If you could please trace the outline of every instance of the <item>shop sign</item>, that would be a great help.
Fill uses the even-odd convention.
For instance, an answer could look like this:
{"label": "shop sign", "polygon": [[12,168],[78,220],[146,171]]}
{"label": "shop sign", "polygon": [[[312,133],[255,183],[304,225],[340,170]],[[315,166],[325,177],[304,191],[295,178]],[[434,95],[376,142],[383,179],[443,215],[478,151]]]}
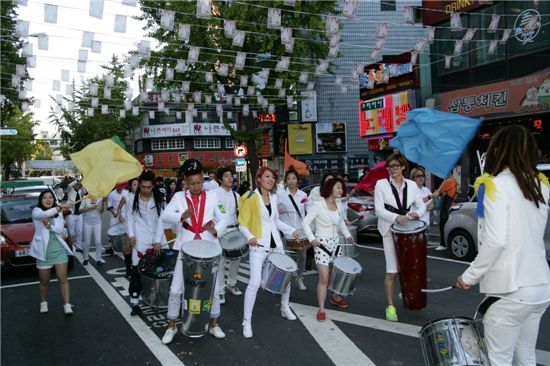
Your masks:
{"label": "shop sign", "polygon": [[344,159],[304,159],[303,161],[306,165],[309,171],[314,174],[318,174],[326,172],[335,171],[340,171],[344,170]]}
{"label": "shop sign", "polygon": [[516,19],[514,25],[514,37],[522,44],[533,42],[534,38],[538,35],[541,29],[541,15],[537,10],[533,9],[528,9],[521,12]]}
{"label": "shop sign", "polygon": [[258,116],[258,121],[262,123],[277,123],[277,115],[275,114],[263,114],[259,113]]}
{"label": "shop sign", "polygon": [[392,94],[380,98],[359,102],[359,132],[361,137],[366,137],[386,134],[396,132],[401,124],[406,120],[406,113],[415,107],[414,98],[415,93],[411,90],[398,93]]}
{"label": "shop sign", "polygon": [[346,127],[345,123],[324,123],[320,124],[316,124],[316,149],[317,153],[347,152],[346,143]]}
{"label": "shop sign", "polygon": [[289,154],[296,155],[305,155],[313,153],[312,134],[312,124],[288,124],[288,150]]}
{"label": "shop sign", "polygon": [[[182,123],[178,124],[148,125],[142,127],[142,138],[174,137],[183,136],[230,136],[230,131],[221,123]],[[234,129],[236,129],[236,122],[229,125]]]}
{"label": "shop sign", "polygon": [[156,168],[177,168],[181,166],[182,162],[188,159],[197,159],[203,166],[210,167],[215,167],[233,165],[235,160],[235,158],[232,151],[191,151],[187,152],[168,152],[147,154],[143,156],[144,165],[153,166]]}
{"label": "shop sign", "polygon": [[424,25],[433,25],[449,19],[451,12],[457,12],[464,13],[472,10],[484,5],[491,4],[493,1],[481,0],[454,0],[450,1],[446,0],[422,0],[422,20]]}

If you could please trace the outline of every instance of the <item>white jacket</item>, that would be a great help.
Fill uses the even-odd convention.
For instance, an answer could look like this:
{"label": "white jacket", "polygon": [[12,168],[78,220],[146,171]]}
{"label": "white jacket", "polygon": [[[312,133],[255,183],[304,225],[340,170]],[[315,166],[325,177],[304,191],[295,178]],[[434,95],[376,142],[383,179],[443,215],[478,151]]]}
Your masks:
{"label": "white jacket", "polygon": [[144,251],[149,248],[151,248],[153,243],[161,243],[163,236],[163,223],[158,215],[153,196],[152,195],[147,203],[145,203],[140,200],[139,209],[140,212],[133,212],[134,199],[140,199],[138,195],[134,195],[127,201],[126,205],[127,231],[130,238],[135,237],[136,241],[136,249],[139,251]]}
{"label": "white jacket", "polygon": [[[180,250],[184,243],[194,240],[195,233],[186,229],[180,224],[181,216],[188,208],[186,196],[190,199],[192,198],[188,190],[185,192],[176,192],[168,205],[165,209],[162,215],[161,220],[166,223],[173,224],[177,224],[176,240],[172,249]],[[203,226],[212,220],[219,237],[222,235],[226,229],[228,223],[226,215],[220,209],[221,202],[219,202],[217,194],[213,191],[206,191],[206,197],[205,210],[202,225]],[[200,234],[202,240],[207,240],[219,243],[218,238],[213,236],[209,231],[205,231]],[[191,226],[191,216],[185,221]]]}
{"label": "white jacket", "polygon": [[483,201],[484,207],[484,218],[478,219],[478,235],[479,251],[476,258],[462,275],[463,280],[466,284],[473,285],[479,283],[481,293],[498,294],[512,293],[522,287],[543,285],[550,283],[550,272],[546,259],[543,237],[547,221],[548,212],[549,192],[547,187],[541,184],[544,199],[544,203],[539,202],[539,207],[525,198],[514,176],[509,169],[505,169],[493,179],[496,189],[494,200],[489,199],[486,194]]}
{"label": "white jacket", "polygon": [[[303,228],[307,238],[310,242],[316,239],[326,237],[339,238],[338,227],[347,239],[351,235],[345,223],[344,211],[340,202],[336,201],[337,208],[340,214],[341,219],[338,225],[334,224],[331,218],[329,208],[327,207],[325,199],[323,199],[314,202],[309,208],[308,214],[306,216],[303,221]],[[313,233],[312,226],[315,227],[315,234]]]}
{"label": "white jacket", "polygon": [[[73,255],[73,253],[62,237],[64,226],[64,221],[62,212],[58,212],[55,207],[44,211],[40,207],[35,207],[32,212],[33,223],[35,231],[30,250],[29,255],[37,259],[44,261],[46,256],[50,233],[50,231],[55,234],[57,238],[69,255]],[[54,222],[50,230],[43,223],[42,219],[53,217],[55,214],[59,214],[58,217],[54,218]]]}
{"label": "white jacket", "polygon": [[[277,194],[269,194],[271,209],[271,216],[269,213],[257,188],[253,193],[259,195],[258,200],[260,205],[262,234],[261,238],[256,238],[261,247],[256,250],[269,250],[271,242],[271,237],[272,235],[278,251],[284,251],[283,244],[278,230],[282,231],[287,236],[291,236],[295,229],[282,221],[279,215],[278,209]],[[238,225],[242,234],[246,237],[247,241],[255,237],[247,228],[242,225]]]}
{"label": "white jacket", "polygon": [[[399,215],[386,209],[384,204],[388,204],[396,208],[398,207],[397,203],[394,196],[388,179],[381,179],[376,182],[374,197],[375,203],[375,212],[378,219],[378,230],[383,237],[386,234]],[[409,213],[413,212],[417,213],[421,218],[426,210],[426,206],[422,198],[422,193],[418,188],[416,183],[408,179],[404,179],[407,185],[407,199],[406,206],[411,208]]]}

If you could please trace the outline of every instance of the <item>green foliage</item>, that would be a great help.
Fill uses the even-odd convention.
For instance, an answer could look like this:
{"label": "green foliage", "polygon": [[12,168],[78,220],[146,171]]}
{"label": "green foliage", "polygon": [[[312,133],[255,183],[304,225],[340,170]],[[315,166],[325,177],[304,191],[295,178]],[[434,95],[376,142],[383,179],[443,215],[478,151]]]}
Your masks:
{"label": "green foliage", "polygon": [[33,150],[33,142],[34,136],[32,130],[38,124],[33,118],[32,112],[23,114],[19,108],[14,107],[8,118],[4,122],[5,128],[16,129],[18,134],[7,136],[1,136],[0,147],[0,158],[4,171],[4,179],[9,179],[11,169],[13,164],[17,163],[20,169],[22,163],[30,158]]}
{"label": "green foliage", "polygon": [[38,140],[33,146],[31,157],[32,160],[52,160],[53,156],[53,151],[51,147],[47,141],[44,141]]}

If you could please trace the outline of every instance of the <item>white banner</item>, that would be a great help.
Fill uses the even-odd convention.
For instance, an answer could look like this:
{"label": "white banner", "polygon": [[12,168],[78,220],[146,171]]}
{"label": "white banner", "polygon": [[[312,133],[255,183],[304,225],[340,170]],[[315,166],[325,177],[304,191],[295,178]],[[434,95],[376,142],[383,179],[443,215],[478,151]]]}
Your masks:
{"label": "white banner", "polygon": [[301,122],[317,122],[317,113],[316,92],[310,92],[304,93],[303,91],[302,95],[308,98],[301,101]]}
{"label": "white banner", "polygon": [[[225,127],[222,123],[183,123],[179,124],[172,124],[156,125],[142,126],[142,137],[145,138],[172,137],[183,136],[230,136],[230,132]],[[236,129],[236,123],[230,124],[233,129]]]}

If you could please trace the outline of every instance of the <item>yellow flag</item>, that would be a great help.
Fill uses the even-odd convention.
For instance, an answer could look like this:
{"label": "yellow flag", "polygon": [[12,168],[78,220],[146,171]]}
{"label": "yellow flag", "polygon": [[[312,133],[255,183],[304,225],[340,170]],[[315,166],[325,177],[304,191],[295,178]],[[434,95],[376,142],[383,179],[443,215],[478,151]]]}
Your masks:
{"label": "yellow flag", "polygon": [[111,192],[115,185],[136,177],[140,175],[143,169],[139,161],[111,139],[106,139],[89,144],[80,151],[69,155],[72,161],[83,176],[82,184],[90,196],[97,197],[105,197]]}

